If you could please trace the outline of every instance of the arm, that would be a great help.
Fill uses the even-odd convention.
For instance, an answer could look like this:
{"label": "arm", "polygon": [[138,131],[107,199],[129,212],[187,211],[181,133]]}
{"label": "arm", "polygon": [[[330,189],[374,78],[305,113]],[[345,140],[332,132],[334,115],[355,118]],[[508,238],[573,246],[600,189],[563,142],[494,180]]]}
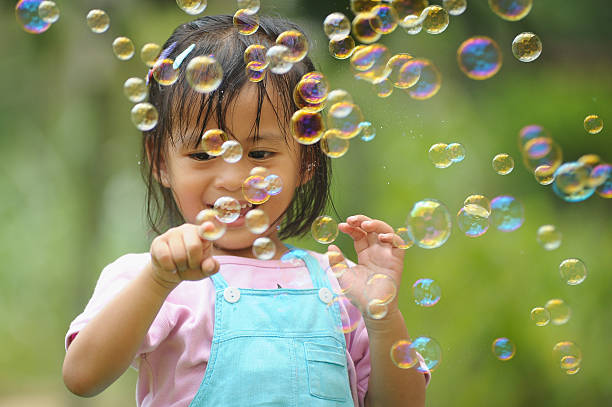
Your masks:
{"label": "arm", "polygon": [[[118,293],[79,333],[68,347],[63,366],[63,375],[64,383],[71,392],[80,396],[89,397],[99,394],[123,374],[133,360],[149,329],[168,295],[182,280],[197,280],[202,279],[218,271],[219,265],[211,256],[212,245],[207,241],[200,238],[197,226],[187,224],[171,229],[154,240],[151,246],[151,261],[140,274]],[[206,228],[212,226],[205,223],[199,228]]]}
{"label": "arm", "polygon": [[[366,286],[367,278],[374,274],[383,274],[392,279],[399,292],[404,263],[404,251],[396,247],[394,243],[398,237],[391,226],[379,220],[374,220],[362,215],[348,217],[346,223],[339,224],[339,230],[353,238],[355,250],[358,256],[358,263],[351,268],[352,277],[347,272],[339,277],[339,284],[350,288],[346,295],[362,312],[368,333],[371,369],[365,401],[367,407],[391,406],[420,407],[425,406],[425,376],[416,369],[401,369],[394,365],[390,356],[390,348],[396,341],[409,338],[403,318],[398,306],[398,301],[395,297],[387,306],[387,314],[381,319],[370,318],[366,311],[370,299],[366,294],[366,288],[371,295],[375,286]],[[336,252],[334,256],[330,256],[330,264],[344,261],[337,246],[331,245],[329,250]]]}

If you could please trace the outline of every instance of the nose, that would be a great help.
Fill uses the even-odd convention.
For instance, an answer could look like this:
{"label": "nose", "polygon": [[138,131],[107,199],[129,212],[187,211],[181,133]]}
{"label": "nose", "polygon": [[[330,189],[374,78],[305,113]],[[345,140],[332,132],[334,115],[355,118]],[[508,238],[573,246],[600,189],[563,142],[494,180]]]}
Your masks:
{"label": "nose", "polygon": [[244,181],[248,176],[250,169],[248,162],[244,158],[234,163],[225,162],[222,157],[218,157],[219,163],[214,170],[216,170],[214,186],[218,189],[230,192],[235,192],[241,190]]}

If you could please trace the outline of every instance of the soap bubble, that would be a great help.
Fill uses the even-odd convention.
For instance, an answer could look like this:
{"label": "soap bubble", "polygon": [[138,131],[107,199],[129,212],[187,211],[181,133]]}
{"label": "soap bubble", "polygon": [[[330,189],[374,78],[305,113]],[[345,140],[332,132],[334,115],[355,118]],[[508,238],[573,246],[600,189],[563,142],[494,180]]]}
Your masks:
{"label": "soap bubble", "polygon": [[39,14],[39,8],[43,0],[21,0],[16,4],[15,9],[16,17],[18,22],[25,31],[32,34],[40,34],[48,30],[52,23],[44,21]]}
{"label": "soap bubble", "polygon": [[201,226],[198,229],[198,234],[203,238],[207,240],[212,241],[216,240],[222,237],[225,233],[227,229],[226,225],[218,220],[217,215],[217,211],[213,209],[205,209],[197,214],[196,218],[196,222],[199,226],[206,222],[212,223],[212,226],[208,226],[205,228]]}
{"label": "soap bubble", "polygon": [[549,165],[539,165],[534,171],[534,176],[537,182],[542,185],[549,185],[554,182],[554,178],[555,168]]}
{"label": "soap bubble", "polygon": [[525,17],[530,11],[534,0],[489,0],[489,5],[493,12],[505,20],[512,21],[517,21]]}
{"label": "soap bubble", "polygon": [[586,279],[587,275],[587,270],[585,265],[582,261],[578,259],[573,258],[571,259],[567,259],[562,262],[559,267],[560,274],[562,279],[569,285],[577,285],[581,283]]}
{"label": "soap bubble", "polygon": [[563,153],[560,147],[551,137],[540,137],[529,140],[522,150],[524,165],[532,171],[539,166],[544,165],[551,166],[556,170],[562,162]]}
{"label": "soap bubble", "polygon": [[291,116],[291,132],[294,138],[301,144],[308,145],[313,144],[320,140],[325,130],[322,117],[320,113],[315,113],[309,112],[303,109],[299,109]]}
{"label": "soap bubble", "polygon": [[470,38],[462,43],[458,49],[457,54],[458,64],[460,68],[469,78],[477,80],[484,80],[490,78],[500,70],[502,65],[502,54],[500,48],[494,40],[485,36],[476,36]]}
{"label": "soap bubble", "polygon": [[374,7],[375,7],[381,3],[381,0],[350,0],[350,7],[352,12],[356,14],[359,13],[363,13],[372,11]]}
{"label": "soap bubble", "polygon": [[299,62],[307,55],[309,47],[307,39],[301,32],[294,30],[289,30],[282,33],[277,37],[276,42],[277,45],[282,45],[287,47],[289,51],[285,57],[285,61],[293,63]]}
{"label": "soap bubble", "polygon": [[223,76],[223,71],[220,64],[211,56],[197,56],[192,59],[187,66],[185,74],[186,79],[194,91],[201,93],[208,93],[212,92],[218,88],[222,82]]}
{"label": "soap bubble", "polygon": [[270,238],[266,237],[258,237],[253,243],[252,247],[252,251],[255,257],[261,260],[269,260],[273,258],[276,252],[276,247],[274,243]]}
{"label": "soap bubble", "polygon": [[531,140],[542,137],[546,138],[550,138],[550,134],[546,129],[539,125],[528,125],[523,127],[519,132],[519,149],[522,150],[524,149],[526,144]]}
{"label": "soap bubble", "polygon": [[231,223],[237,220],[240,216],[241,210],[242,210],[240,202],[234,198],[228,196],[224,196],[217,199],[214,204],[214,208],[217,213],[217,219],[224,223]]}
{"label": "soap bubble", "polygon": [[250,209],[245,216],[245,222],[247,227],[251,233],[257,234],[261,234],[265,232],[269,228],[270,224],[269,218],[263,210],[259,209]]}
{"label": "soap bubble", "polygon": [[492,345],[492,349],[495,356],[497,358],[500,360],[505,361],[512,359],[514,357],[516,350],[515,346],[513,342],[507,338],[502,337],[494,340]]}
{"label": "soap bubble", "polygon": [[346,102],[342,102],[332,105],[328,112],[327,123],[328,128],[340,130],[336,135],[342,138],[349,139],[358,135],[361,129],[360,125],[363,121],[363,115],[358,105]]}
{"label": "soap bubble", "polygon": [[[411,61],[403,64],[399,71],[397,82],[393,84],[397,87],[405,89],[410,88],[417,84],[421,78],[422,69],[426,65],[421,61]],[[429,76],[428,80],[434,82],[425,83],[421,83],[421,93],[417,95],[422,97],[424,93],[433,91],[432,85],[435,88],[435,83],[439,78],[435,78],[435,72],[428,72]]]}
{"label": "soap bubble", "polygon": [[242,193],[246,200],[252,204],[256,204],[257,205],[265,203],[270,197],[266,190],[267,184],[264,177],[259,175],[251,175],[243,181],[242,189]]}
{"label": "soap bubble", "polygon": [[608,164],[601,164],[594,167],[590,174],[588,184],[593,187],[596,187],[597,194],[603,198],[612,198],[612,165]]}
{"label": "soap bubble", "polygon": [[365,284],[365,294],[368,299],[374,299],[378,301],[380,305],[387,305],[395,299],[397,294],[397,286],[394,280],[388,275],[380,273],[375,273],[369,276]]}
{"label": "soap bubble", "polygon": [[539,244],[547,250],[555,250],[561,245],[562,235],[553,225],[543,225],[538,229],[537,234],[537,240]]}
{"label": "soap bubble", "polygon": [[98,9],[92,9],[87,15],[86,19],[88,25],[93,33],[97,33],[97,34],[106,32],[110,26],[110,19],[106,12],[102,10]]}
{"label": "soap bubble", "polygon": [[317,113],[322,111],[327,105],[327,101],[325,100],[321,102],[316,104],[312,104],[304,100],[300,94],[298,87],[299,86],[295,86],[293,92],[293,99],[297,107],[302,110],[306,112],[313,113]]}
{"label": "soap bubble", "polygon": [[419,365],[415,368],[422,372],[433,371],[441,364],[442,349],[438,342],[434,339],[429,337],[421,336],[413,340],[411,347],[423,358],[426,368]]}
{"label": "soap bubble", "polygon": [[403,21],[402,20],[400,24],[407,34],[411,35],[415,35],[419,34],[422,30],[423,26],[422,25],[422,19],[418,16],[409,15],[405,17]]}
{"label": "soap bubble", "polygon": [[536,307],[531,310],[531,311],[530,315],[532,320],[538,326],[543,326],[547,325],[550,321],[550,312],[546,309],[542,307]]}
{"label": "soap bubble", "polygon": [[394,8],[398,14],[399,20],[404,20],[408,16],[416,16],[420,15],[423,11],[429,4],[428,0],[392,0],[391,3]]}
{"label": "soap bubble", "polygon": [[393,84],[387,79],[386,79],[381,82],[379,82],[373,85],[373,86],[378,97],[383,98],[389,97],[393,92]]}
{"label": "soap bubble", "polygon": [[46,23],[53,23],[57,22],[60,16],[60,11],[55,2],[53,1],[44,0],[40,4],[38,8],[38,13],[40,18]]}
{"label": "soap bubble", "polygon": [[579,202],[588,199],[596,190],[588,184],[591,168],[588,166],[578,162],[569,162],[562,165],[555,171],[554,176],[553,191],[564,200],[570,202]]}
{"label": "soap bubble", "polygon": [[413,285],[413,290],[414,300],[417,305],[424,307],[431,307],[435,305],[439,302],[441,295],[441,289],[438,283],[431,279],[427,278],[423,278],[416,281]]}
{"label": "soap bubble", "polygon": [[366,142],[368,142],[372,140],[376,137],[376,131],[374,127],[371,122],[365,121],[361,122],[359,126],[360,128],[361,139]]}
{"label": "soap bubble", "polygon": [[510,232],[516,230],[523,224],[524,218],[524,210],[522,204],[516,199],[510,196],[498,196],[491,201],[491,216],[490,218],[491,224],[499,230],[505,232]]}
{"label": "soap bubble", "polygon": [[[341,318],[340,325],[337,326],[337,331],[346,334],[350,333],[356,330],[359,324],[360,318],[355,318],[351,321],[347,313],[341,313]],[[330,303],[327,304],[327,309],[331,311],[336,308],[341,308],[349,309],[354,306],[347,297],[343,295],[336,295]]]}
{"label": "soap bubble", "polygon": [[259,70],[263,70],[267,68],[266,53],[266,47],[260,44],[252,44],[246,48],[244,52],[243,57],[245,64],[249,64],[251,62],[256,62],[259,64],[253,66],[253,69]]}
{"label": "soap bubble", "polygon": [[439,34],[446,30],[449,24],[449,16],[447,11],[443,8],[437,5],[433,5],[426,8],[422,13],[427,13],[422,23],[423,28],[427,33],[432,34]]}
{"label": "soap bubble", "polygon": [[141,102],[146,98],[147,94],[147,87],[144,80],[136,77],[133,77],[126,80],[124,84],[124,93],[128,99],[132,102],[136,103]]}
{"label": "soap bubble", "polygon": [[366,312],[369,318],[377,320],[384,318],[388,314],[388,309],[387,305],[382,303],[379,299],[373,299],[368,302],[366,308]]}
{"label": "soap bubble", "polygon": [[408,369],[413,367],[419,363],[418,355],[415,349],[411,346],[412,342],[405,340],[401,340],[396,342],[391,346],[390,351],[390,355],[391,359],[395,366],[401,369]]}
{"label": "soap bubble", "polygon": [[480,206],[472,204],[468,204],[460,209],[457,215],[457,224],[460,230],[468,237],[476,237],[481,236],[489,229],[489,212],[484,208]]}
{"label": "soap bubble", "polygon": [[533,61],[539,57],[542,51],[542,44],[540,38],[535,34],[531,32],[523,32],[515,37],[512,43],[512,52],[517,59],[522,62],[529,62]]}
{"label": "soap bubble", "polygon": [[266,74],[266,69],[261,69],[261,64],[256,61],[251,61],[246,65],[245,70],[246,75],[250,82],[256,83],[261,81],[265,78]]}
{"label": "soap bubble", "polygon": [[559,363],[561,368],[565,370],[574,369],[580,366],[582,359],[582,355],[581,351],[577,345],[573,342],[569,341],[563,341],[554,345],[553,350],[553,356]]}
{"label": "soap bubble", "polygon": [[157,125],[158,121],[158,113],[155,107],[151,104],[146,102],[136,104],[131,111],[131,117],[132,121],[137,128],[142,131],[148,131],[152,129]]}
{"label": "soap bubble", "polygon": [[258,12],[260,8],[261,4],[260,0],[237,0],[237,3],[238,9],[243,9],[246,13],[250,14],[254,14]]}
{"label": "soap bubble", "polygon": [[408,232],[408,229],[404,227],[400,227],[396,229],[395,233],[398,237],[393,239],[393,246],[400,249],[405,250],[413,246],[414,245],[414,241]]}
{"label": "soap bubble", "polygon": [[[407,88],[413,85],[419,80],[420,74],[420,70],[414,79],[408,77],[404,78],[400,77],[400,71],[404,64],[414,58],[409,54],[405,53],[401,53],[393,56],[388,60],[386,69],[390,71],[388,78],[393,84],[395,87],[403,89]],[[405,79],[409,79],[407,83]]]}
{"label": "soap bubble", "polygon": [[561,299],[550,299],[545,305],[546,310],[548,310],[550,314],[552,324],[557,325],[562,325],[568,322],[570,318],[571,314],[570,307]]}
{"label": "soap bubble", "polygon": [[597,115],[588,115],[584,120],[584,127],[586,131],[590,134],[596,134],[600,133],[603,128],[603,120]]}
{"label": "soap bubble", "polygon": [[[373,28],[376,25],[383,25],[379,17],[373,14],[365,13],[361,13],[356,15],[352,22],[352,33],[355,38],[359,41],[365,44],[371,44],[379,40],[382,35]],[[375,22],[372,20],[379,20]]]}
{"label": "soap bubble", "polygon": [[436,143],[429,148],[428,155],[431,162],[438,168],[445,168],[449,167],[452,163],[451,157],[446,143]]}
{"label": "soap bubble", "polygon": [[266,53],[266,60],[270,71],[275,74],[282,74],[286,73],[290,71],[293,65],[287,60],[290,56],[290,50],[286,46],[282,45],[275,45],[270,47]]}
{"label": "soap bubble", "polygon": [[322,103],[327,98],[329,91],[329,83],[325,76],[321,73],[316,71],[312,71],[303,75],[300,81],[296,86],[302,99],[309,103],[314,104]]}
{"label": "soap bubble", "polygon": [[420,76],[418,81],[411,87],[407,90],[410,97],[416,100],[424,100],[433,97],[439,90],[441,86],[441,75],[437,67],[429,60],[422,58],[416,58],[406,63],[402,70],[410,69],[414,72],[420,70]]}
{"label": "soap bubble", "polygon": [[389,34],[394,31],[397,27],[399,18],[396,11],[389,5],[385,4],[381,4],[374,7],[371,12],[371,13],[379,18],[371,19],[372,28],[380,34]]}
{"label": "soap bubble", "polygon": [[337,103],[344,102],[353,103],[353,99],[349,93],[345,90],[341,89],[335,89],[328,93],[327,101],[330,106],[332,106]]}
{"label": "soap bubble", "polygon": [[234,26],[240,34],[245,35],[249,35],[254,34],[258,30],[259,26],[259,16],[256,14],[251,14],[248,10],[240,9],[236,11],[233,17],[233,22]]}
{"label": "soap bubble", "polygon": [[266,184],[266,188],[265,188],[267,193],[272,196],[278,195],[282,190],[282,186],[283,186],[282,180],[279,176],[274,174],[270,174],[265,177],[264,180]]}
{"label": "soap bubble", "polygon": [[117,37],[112,44],[113,52],[117,58],[123,61],[131,59],[135,53],[134,43],[127,37]]}
{"label": "soap bubble", "polygon": [[343,13],[335,12],[328,15],[325,19],[323,25],[325,34],[329,39],[333,41],[337,41],[341,40],[349,35],[351,30],[351,24],[347,17]]}
{"label": "soap bubble", "polygon": [[207,0],[176,0],[178,6],[186,13],[190,15],[197,15],[201,13],[206,9],[207,5]]}
{"label": "soap bubble", "polygon": [[450,235],[452,225],[450,215],[445,205],[438,201],[433,199],[425,199],[414,204],[407,218],[407,226],[408,232],[417,245],[423,248],[430,249],[436,248],[442,246],[448,239]]}
{"label": "soap bubble", "polygon": [[332,56],[337,59],[341,60],[349,58],[353,54],[355,47],[355,43],[354,39],[350,36],[345,37],[340,39],[334,40],[330,40],[329,45],[329,51]]}
{"label": "soap bubble", "polygon": [[318,242],[324,244],[329,244],[333,242],[337,237],[339,232],[337,223],[332,217],[325,215],[323,215],[316,218],[311,227],[311,232],[314,239]]}
{"label": "soap bubble", "polygon": [[455,16],[460,15],[466,10],[467,6],[467,0],[443,0],[443,7],[447,10],[449,14]]}
{"label": "soap bubble", "polygon": [[482,208],[486,211],[488,217],[490,215],[491,209],[491,203],[487,197],[483,195],[479,194],[475,194],[467,197],[464,202],[463,206],[473,205],[478,206]]}
{"label": "soap bubble", "polygon": [[465,148],[462,144],[458,143],[452,143],[447,146],[449,156],[452,162],[454,163],[463,161],[465,158],[466,152]]}
{"label": "soap bubble", "polygon": [[152,68],[157,60],[159,56],[161,51],[161,47],[157,44],[153,43],[145,43],[142,48],[140,54],[141,59],[147,67]]}
{"label": "soap bubble", "polygon": [[356,47],[350,60],[352,70],[356,78],[359,79],[365,80],[371,83],[377,83],[387,79],[391,72],[387,66],[390,54],[388,49],[385,45],[378,44]]}
{"label": "soap bubble", "polygon": [[257,166],[252,168],[249,174],[251,176],[259,176],[264,178],[268,176],[269,174],[267,168],[261,166]]}
{"label": "soap bubble", "polygon": [[336,129],[328,129],[324,134],[320,141],[321,149],[328,157],[333,158],[338,158],[343,156],[348,151],[349,145],[349,140],[341,137],[342,135],[341,131]]}
{"label": "soap bubble", "polygon": [[501,175],[506,175],[510,173],[514,168],[514,162],[513,158],[509,155],[505,153],[502,153],[495,156],[492,161],[492,165],[495,172]]}
{"label": "soap bubble", "polygon": [[229,163],[236,163],[241,159],[243,154],[243,150],[241,144],[235,140],[228,140],[223,143],[221,148],[222,150],[222,156],[224,160]]}
{"label": "soap bubble", "polygon": [[178,79],[179,75],[179,70],[174,68],[174,60],[170,59],[162,59],[164,60],[159,60],[154,64],[152,73],[153,77],[160,85],[167,86],[173,85]]}
{"label": "soap bubble", "polygon": [[223,130],[217,129],[210,129],[205,132],[201,138],[200,144],[202,149],[209,155],[214,156],[220,156],[223,152],[223,144],[229,140],[228,136]]}

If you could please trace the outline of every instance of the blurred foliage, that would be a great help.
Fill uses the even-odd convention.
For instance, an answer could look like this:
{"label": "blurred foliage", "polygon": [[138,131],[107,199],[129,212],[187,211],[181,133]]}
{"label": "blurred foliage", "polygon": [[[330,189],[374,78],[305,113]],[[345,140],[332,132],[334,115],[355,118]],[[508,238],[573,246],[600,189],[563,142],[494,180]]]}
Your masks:
{"label": "blurred foliage", "polygon": [[[567,162],[587,153],[596,153],[609,163],[612,159],[609,127],[612,122],[612,30],[609,25],[612,12],[605,1],[573,2],[536,1],[529,17],[514,23],[503,21],[490,11],[485,1],[471,1],[465,14],[453,18],[444,34],[409,36],[400,29],[381,40],[394,52],[407,52],[433,60],[444,76],[441,90],[433,99],[418,102],[397,89],[388,99],[378,99],[369,84],[352,79],[346,62],[331,59],[320,25],[327,14],[339,10],[350,16],[348,1],[264,1],[263,12],[283,15],[300,23],[312,36],[312,57],[334,87],[348,89],[378,132],[369,144],[355,138],[347,155],[334,163],[334,201],[341,217],[360,212],[400,226],[414,202],[428,197],[442,200],[454,215],[468,194],[510,194],[520,199],[525,207],[525,224],[513,234],[491,230],[478,239],[466,238],[456,227],[448,242],[438,250],[408,249],[400,305],[412,336],[431,335],[443,345],[443,360],[428,389],[428,406],[589,406],[609,404],[612,394],[608,368],[610,362],[612,262],[612,201],[595,196],[582,203],[569,204],[558,199],[548,187],[539,186],[521,163],[516,134],[523,125],[538,123],[547,128],[562,147]],[[62,12],[60,20],[41,36],[24,33],[14,19],[14,2],[3,2],[0,18],[0,48],[4,57],[0,69],[0,178],[2,227],[0,231],[0,318],[0,404],[25,406],[30,404],[72,406],[133,405],[135,372],[130,370],[121,380],[95,399],[78,399],[64,389],[61,377],[63,337],[70,321],[84,308],[102,267],[124,253],[147,251],[151,237],[143,218],[144,188],[139,174],[140,134],[130,123],[130,104],[121,92],[125,78],[146,74],[138,56],[125,63],[114,59],[110,45],[114,36],[129,35],[138,48],[146,42],[163,43],[175,26],[190,19],[172,1],[114,0],[71,2],[56,0]],[[504,66],[492,79],[480,82],[465,78],[456,65],[456,48],[471,35],[489,35],[501,44]],[[572,319],[564,326],[536,327],[529,319],[529,310],[559,296],[572,307]],[[575,376],[566,376],[551,358],[552,345],[561,340],[574,340],[583,350],[582,370]],[[435,142],[462,142],[468,150],[465,161],[443,170],[432,167],[426,151]],[[509,51],[513,37],[523,31],[536,31],[545,46],[541,58],[529,64],[519,63]],[[442,286],[442,301],[430,310],[417,307],[412,300],[411,284],[421,277],[435,278]],[[568,256],[582,258],[590,271],[586,281],[577,287],[565,286],[558,276],[557,265]],[[563,233],[562,247],[547,253],[535,242],[536,229],[543,224],[555,224]],[[84,17],[90,8],[105,8],[111,17],[111,30],[96,36],[87,29]],[[502,335],[513,339],[518,354],[508,362],[497,361],[490,350],[493,339]],[[503,178],[491,170],[490,159],[499,152],[508,152],[518,162],[514,171]],[[585,115],[597,113],[604,118],[604,131],[596,136],[587,135],[581,125]],[[234,3],[210,0],[206,13],[233,13]],[[308,237],[294,243],[320,251],[326,250]],[[339,246],[353,257],[350,241],[340,236]]]}

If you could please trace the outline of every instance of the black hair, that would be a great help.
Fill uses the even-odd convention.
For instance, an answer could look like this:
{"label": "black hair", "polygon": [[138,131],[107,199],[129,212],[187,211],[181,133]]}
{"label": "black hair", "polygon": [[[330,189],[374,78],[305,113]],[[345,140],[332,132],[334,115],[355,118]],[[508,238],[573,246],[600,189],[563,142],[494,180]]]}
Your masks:
{"label": "black hair", "polygon": [[[268,48],[273,45],[280,34],[288,30],[304,31],[290,21],[277,17],[259,16],[259,29],[252,35],[243,35],[234,27],[232,15],[217,15],[202,17],[177,27],[162,48],[167,51],[172,44],[177,43],[165,58],[174,59],[190,45],[195,43],[195,48],[181,64],[178,80],[171,86],[162,86],[152,79],[149,90],[149,101],[159,111],[159,122],[153,130],[143,132],[142,152],[143,156],[142,176],[146,184],[146,210],[147,220],[153,231],[160,235],[167,228],[177,226],[185,222],[176,204],[171,190],[156,181],[161,178],[160,165],[166,151],[167,143],[176,143],[175,136],[180,135],[182,141],[194,146],[198,144],[208,121],[213,114],[220,129],[224,129],[227,110],[248,81],[243,54],[248,45],[260,44]],[[322,152],[319,142],[312,145],[299,145],[299,183],[292,201],[284,214],[279,235],[281,239],[296,236],[302,236],[308,232],[313,221],[322,214],[330,199],[331,164],[329,158]],[[253,128],[257,139],[262,106],[265,98],[271,101],[268,91],[277,92],[282,105],[278,110],[274,107],[277,119],[284,132],[286,142],[291,136],[288,131],[291,116],[298,109],[293,98],[293,90],[305,73],[315,70],[314,63],[307,57],[294,65],[288,73],[277,75],[268,73],[265,79],[257,84],[257,116]],[[207,94],[198,93],[190,87],[185,77],[185,69],[192,57],[212,54],[223,70],[223,81],[215,91]]]}

